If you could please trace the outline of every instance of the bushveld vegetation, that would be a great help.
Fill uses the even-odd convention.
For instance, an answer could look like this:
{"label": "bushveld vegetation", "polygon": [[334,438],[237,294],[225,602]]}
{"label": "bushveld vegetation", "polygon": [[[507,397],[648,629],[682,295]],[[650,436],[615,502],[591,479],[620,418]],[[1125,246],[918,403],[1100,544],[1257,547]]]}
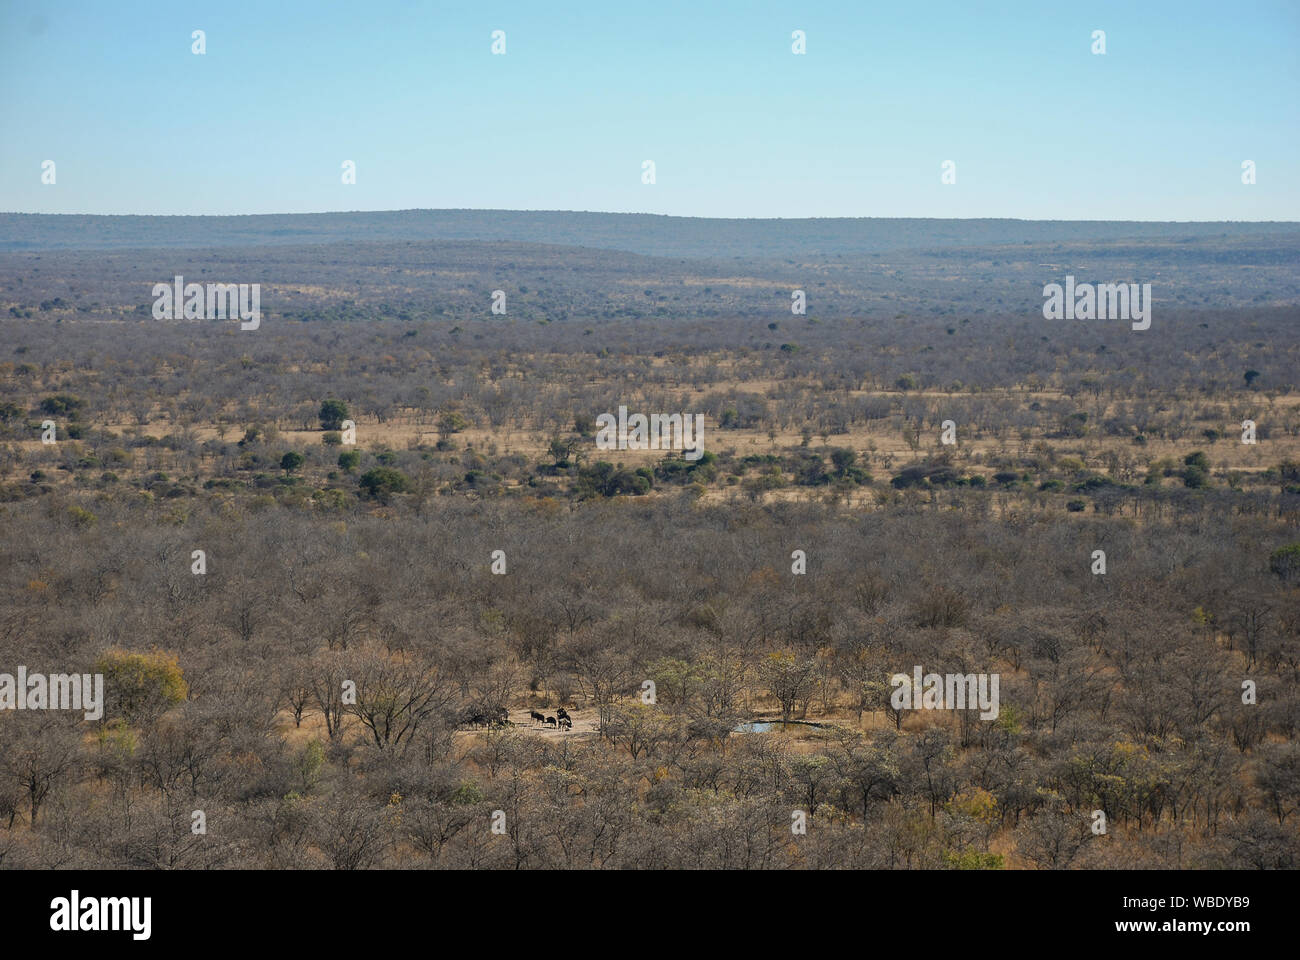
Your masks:
{"label": "bushveld vegetation", "polygon": [[[886,868],[1295,867],[1300,859],[1300,363],[1295,270],[1272,257],[1290,241],[1117,239],[1069,254],[1094,263],[1158,264],[1173,280],[1145,333],[1119,322],[1044,322],[1037,291],[1080,261],[1018,252],[1006,246],[885,252],[887,268],[834,261],[818,267],[835,309],[818,310],[813,257],[737,264],[482,242],[224,249],[220,257],[191,250],[21,251],[0,256],[0,586],[0,668],[104,673],[109,701],[99,721],[61,712],[0,712],[0,865],[76,867],[882,867]],[[264,282],[262,327],[151,320],[150,283],[207,278]],[[595,417],[618,409],[705,414],[704,456],[595,449]],[[893,710],[888,678],[917,664],[928,672],[1001,675],[1001,712]],[[571,732],[530,723],[560,706],[574,717]],[[809,316],[790,315],[792,288],[810,290]],[[489,313],[490,290],[510,295],[506,317]],[[756,717],[778,721],[769,733],[736,732]],[[1224,263],[1221,288],[1191,279]],[[511,723],[466,724],[503,706]],[[792,811],[807,813],[807,834],[791,834]],[[957,275],[931,288],[930,269]]]}

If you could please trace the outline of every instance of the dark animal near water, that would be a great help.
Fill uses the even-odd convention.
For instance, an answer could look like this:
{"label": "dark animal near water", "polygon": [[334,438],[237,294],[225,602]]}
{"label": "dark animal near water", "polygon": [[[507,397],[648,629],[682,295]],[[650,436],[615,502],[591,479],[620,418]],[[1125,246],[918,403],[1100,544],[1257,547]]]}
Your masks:
{"label": "dark animal near water", "polygon": [[551,726],[557,726],[557,722],[556,718],[552,716],[547,716],[544,721],[545,724]]}
{"label": "dark animal near water", "polygon": [[544,724],[546,719],[543,714],[535,711],[530,711],[530,720]]}
{"label": "dark animal near water", "polygon": [[561,721],[569,719],[569,715],[565,709],[562,707],[557,709],[556,717]]}
{"label": "dark animal near water", "polygon": [[567,715],[559,720],[559,728],[566,729],[572,729],[572,720]]}

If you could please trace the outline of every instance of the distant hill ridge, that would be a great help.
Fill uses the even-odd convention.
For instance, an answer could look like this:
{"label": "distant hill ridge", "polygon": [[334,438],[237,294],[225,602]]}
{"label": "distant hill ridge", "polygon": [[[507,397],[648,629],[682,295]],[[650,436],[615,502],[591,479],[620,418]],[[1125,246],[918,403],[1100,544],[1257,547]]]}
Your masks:
{"label": "distant hill ridge", "polygon": [[1300,222],[1264,222],[1035,221],[1007,219],[970,219],[964,220],[868,218],[770,219],[715,219],[636,214],[547,211],[467,210],[405,210],[401,211],[227,216],[108,216],[0,213],[0,251],[208,247],[444,240],[505,241],[582,246],[664,257],[697,258],[776,258],[793,255],[831,257],[931,248],[1131,240],[1195,241],[1201,239],[1300,235]]}

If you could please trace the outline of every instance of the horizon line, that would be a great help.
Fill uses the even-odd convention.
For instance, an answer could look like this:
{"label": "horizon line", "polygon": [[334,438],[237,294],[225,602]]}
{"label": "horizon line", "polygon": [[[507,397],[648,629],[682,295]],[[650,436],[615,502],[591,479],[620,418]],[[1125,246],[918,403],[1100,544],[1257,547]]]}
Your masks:
{"label": "horizon line", "polygon": [[147,219],[179,218],[194,219],[338,216],[374,214],[428,213],[511,213],[556,214],[631,217],[708,221],[759,222],[799,222],[860,220],[960,222],[1001,221],[1028,223],[1123,223],[1146,224],[1276,224],[1300,226],[1300,220],[1243,219],[1232,220],[1124,219],[1103,218],[1085,219],[1007,217],[1003,216],[955,217],[848,216],[828,217],[717,217],[643,212],[536,208],[413,207],[372,210],[340,210],[227,214],[139,213],[63,213],[20,211],[0,211],[0,216],[136,218]]}

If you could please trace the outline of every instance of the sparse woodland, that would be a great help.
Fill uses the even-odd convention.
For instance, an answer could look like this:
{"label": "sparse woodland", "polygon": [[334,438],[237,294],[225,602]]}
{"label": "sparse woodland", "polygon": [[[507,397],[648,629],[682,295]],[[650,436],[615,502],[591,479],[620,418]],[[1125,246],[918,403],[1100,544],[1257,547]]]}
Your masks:
{"label": "sparse woodland", "polygon": [[[1080,244],[1079,260],[1127,277],[1133,264],[1157,264],[1171,277],[1149,332],[1110,322],[1048,324],[1034,289],[1076,267],[1003,240],[944,259],[911,249],[851,268],[847,253],[812,280],[812,259],[723,262],[475,242],[195,250],[21,251],[0,258],[0,670],[109,671],[106,715],[0,711],[0,867],[540,868],[1293,868],[1300,865],[1300,355],[1295,267],[1272,256],[1295,241]],[[262,328],[150,319],[148,286],[173,275],[264,283]],[[594,418],[618,409],[705,414],[704,456],[595,449]],[[1001,712],[892,710],[888,677],[917,665],[929,672],[1001,675]],[[562,707],[575,718],[572,731],[529,723]],[[808,316],[790,315],[792,288],[809,290]],[[495,288],[511,297],[506,317],[487,310]],[[928,264],[967,281],[933,287]],[[503,706],[510,724],[466,723]],[[769,733],[735,731],[757,718],[778,721]],[[408,256],[426,272],[381,269]],[[807,814],[807,834],[791,834],[792,812]]]}

